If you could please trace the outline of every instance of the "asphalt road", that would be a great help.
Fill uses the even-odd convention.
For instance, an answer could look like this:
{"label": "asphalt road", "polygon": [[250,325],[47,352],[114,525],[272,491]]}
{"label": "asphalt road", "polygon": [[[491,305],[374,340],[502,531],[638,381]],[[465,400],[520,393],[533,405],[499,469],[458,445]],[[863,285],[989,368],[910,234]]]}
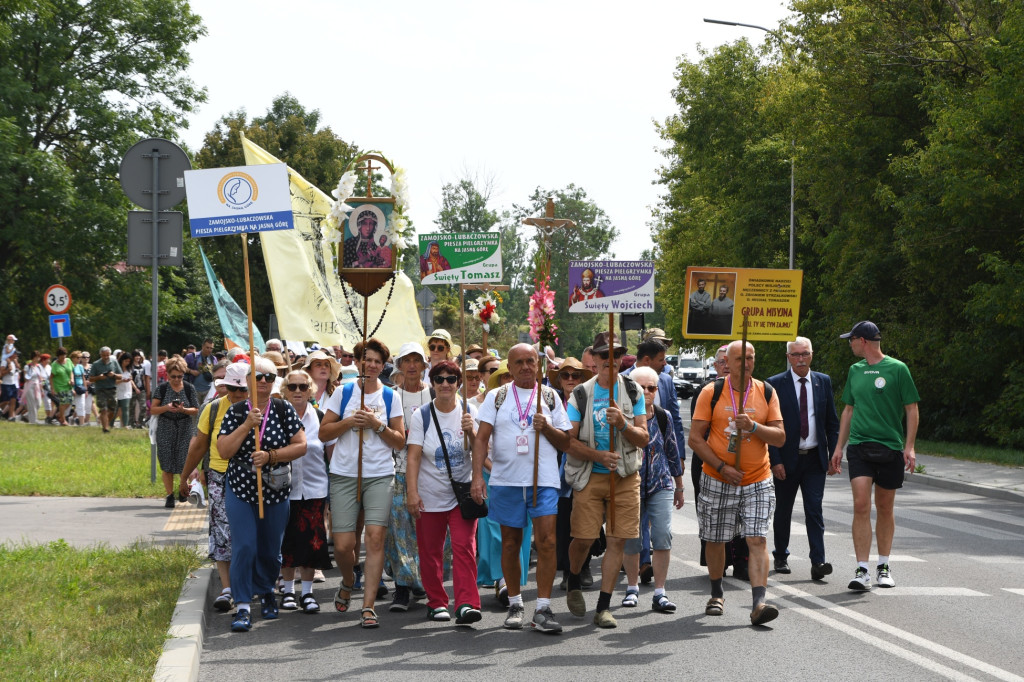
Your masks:
{"label": "asphalt road", "polygon": [[[706,571],[697,564],[699,545],[692,499],[673,518],[674,543],[667,590],[680,609],[672,616],[650,611],[651,587],[641,587],[640,608],[619,607],[625,584],[621,579],[612,602],[618,629],[600,631],[592,623],[597,588],[587,591],[588,615],[580,620],[569,615],[556,581],[554,611],[566,630],[557,636],[501,629],[505,613],[488,589],[482,590],[485,619],[471,628],[426,621],[424,603],[417,603],[406,613],[389,613],[386,602],[377,606],[383,624],[378,630],[360,630],[357,613],[336,614],[331,601],[339,580],[336,570],[314,590],[325,609],[317,616],[283,612],[275,622],[256,619],[251,633],[230,633],[230,615],[210,612],[199,679],[319,680],[346,677],[381,680],[421,678],[443,679],[588,679],[613,676],[640,679],[718,678],[731,679],[895,679],[1024,680],[1024,649],[1020,646],[1024,591],[1024,505],[911,484],[897,494],[897,531],[891,564],[897,587],[856,594],[846,589],[856,564],[849,532],[852,501],[846,476],[829,479],[825,496],[826,548],[836,571],[826,582],[812,582],[800,508],[795,509],[790,576],[769,576],[768,598],[781,608],[779,619],[762,628],[749,625],[750,585],[726,578],[726,615],[712,618],[702,614],[709,593]],[[532,573],[524,593],[529,618],[536,595]]]}

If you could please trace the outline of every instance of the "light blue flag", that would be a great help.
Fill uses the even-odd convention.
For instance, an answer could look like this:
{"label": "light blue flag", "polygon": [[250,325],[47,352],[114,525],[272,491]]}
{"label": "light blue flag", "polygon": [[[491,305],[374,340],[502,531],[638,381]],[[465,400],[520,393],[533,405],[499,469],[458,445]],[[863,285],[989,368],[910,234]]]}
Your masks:
{"label": "light blue flag", "polygon": [[[244,349],[248,349],[248,319],[246,314],[239,306],[218,280],[201,246],[199,246],[208,281],[216,307],[219,320],[225,340]],[[254,344],[258,352],[262,354],[265,349],[264,339],[254,323],[253,328]]]}

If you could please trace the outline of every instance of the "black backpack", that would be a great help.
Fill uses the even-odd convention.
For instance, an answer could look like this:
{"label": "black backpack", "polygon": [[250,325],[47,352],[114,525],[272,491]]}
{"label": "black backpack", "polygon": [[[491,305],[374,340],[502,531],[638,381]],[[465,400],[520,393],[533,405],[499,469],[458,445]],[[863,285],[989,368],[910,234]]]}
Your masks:
{"label": "black backpack", "polygon": [[[723,391],[725,381],[725,377],[715,379],[715,384],[711,401],[710,410],[712,415]],[[764,394],[766,405],[770,402],[774,392],[773,387],[767,381],[763,382]],[[695,396],[691,404],[691,420],[695,409],[697,400],[700,394],[703,390],[703,385]],[[710,421],[709,426],[704,435],[704,439],[707,440],[710,430]]]}

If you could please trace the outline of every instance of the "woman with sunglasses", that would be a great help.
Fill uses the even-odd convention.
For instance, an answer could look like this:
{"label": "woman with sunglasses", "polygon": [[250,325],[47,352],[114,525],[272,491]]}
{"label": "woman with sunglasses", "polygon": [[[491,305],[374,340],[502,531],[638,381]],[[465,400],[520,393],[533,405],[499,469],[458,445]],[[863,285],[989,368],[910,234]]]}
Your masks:
{"label": "woman with sunglasses", "polygon": [[462,371],[453,361],[445,361],[431,368],[429,375],[436,395],[435,399],[412,415],[408,440],[408,511],[416,520],[416,533],[421,573],[428,600],[428,619],[438,621],[450,621],[449,596],[443,585],[443,550],[447,533],[451,536],[453,579],[456,607],[456,624],[465,625],[481,620],[476,564],[476,520],[463,519],[449,476],[449,464],[453,480],[469,483],[472,478],[472,464],[467,442],[472,443],[476,429],[474,418],[476,411],[471,405],[466,413],[457,395]]}
{"label": "woman with sunglasses", "polygon": [[[305,430],[306,454],[293,462],[289,517],[281,548],[284,591],[280,608],[288,610],[301,610],[308,615],[320,612],[320,606],[312,592],[316,570],[326,570],[333,567],[328,553],[325,514],[328,491],[327,466],[335,441],[324,442],[319,439],[320,415],[311,402],[316,385],[312,376],[303,370],[294,370],[285,376],[282,390],[285,398],[294,409]],[[302,589],[299,601],[295,599],[294,575],[297,567],[299,571]]]}
{"label": "woman with sunglasses", "polygon": [[[187,366],[182,356],[176,355],[165,362],[169,381],[157,387],[152,401],[151,415],[157,418],[156,443],[166,497],[165,508],[174,508],[174,476],[182,473],[187,456],[190,441],[196,429],[193,417],[199,413],[200,402],[193,384],[183,381]],[[179,501],[184,501],[186,496],[179,496]]]}
{"label": "woman with sunglasses", "polygon": [[[405,447],[405,428],[400,395],[381,383],[379,378],[390,351],[381,341],[372,338],[355,346],[354,353],[361,365],[362,381],[348,384],[332,394],[324,407],[325,416],[320,428],[320,439],[339,439],[330,463],[329,480],[335,555],[342,577],[341,585],[335,597],[335,607],[340,612],[348,612],[353,588],[357,523],[360,511],[364,511],[365,545],[365,586],[378,585],[383,570],[385,534],[389,523],[395,468],[392,452]],[[374,608],[376,592],[372,587],[363,591],[363,605],[360,612],[361,627],[379,628],[379,620]],[[360,438],[362,442],[361,470],[359,465]]]}
{"label": "woman with sunglasses", "polygon": [[[274,364],[265,358],[256,357],[251,368],[255,375],[257,393],[247,401],[233,404],[225,415],[217,442],[219,457],[229,460],[225,501],[231,532],[232,554],[230,578],[237,609],[231,628],[235,633],[251,630],[250,599],[253,594],[261,595],[261,616],[267,620],[278,618],[278,607],[274,587],[281,565],[281,546],[288,519],[291,487],[288,481],[277,482],[282,469],[290,462],[303,456],[307,450],[303,426],[290,403],[270,396],[277,376]],[[256,466],[262,472],[263,515],[260,519]]]}
{"label": "woman with sunglasses", "polygon": [[[461,347],[457,345],[453,344],[451,335],[446,329],[435,329],[427,339],[425,345],[428,351],[428,369],[446,360],[451,360],[461,352]],[[423,380],[427,379],[426,372]]]}

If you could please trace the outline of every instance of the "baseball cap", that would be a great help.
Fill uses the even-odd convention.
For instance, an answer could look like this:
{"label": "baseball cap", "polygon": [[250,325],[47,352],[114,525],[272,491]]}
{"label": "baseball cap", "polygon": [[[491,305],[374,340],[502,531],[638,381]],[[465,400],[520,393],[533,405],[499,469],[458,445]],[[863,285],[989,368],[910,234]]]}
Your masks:
{"label": "baseball cap", "polygon": [[877,341],[881,339],[880,331],[877,325],[870,321],[865,320],[857,323],[850,332],[840,335],[840,339],[859,338],[867,340]]}

